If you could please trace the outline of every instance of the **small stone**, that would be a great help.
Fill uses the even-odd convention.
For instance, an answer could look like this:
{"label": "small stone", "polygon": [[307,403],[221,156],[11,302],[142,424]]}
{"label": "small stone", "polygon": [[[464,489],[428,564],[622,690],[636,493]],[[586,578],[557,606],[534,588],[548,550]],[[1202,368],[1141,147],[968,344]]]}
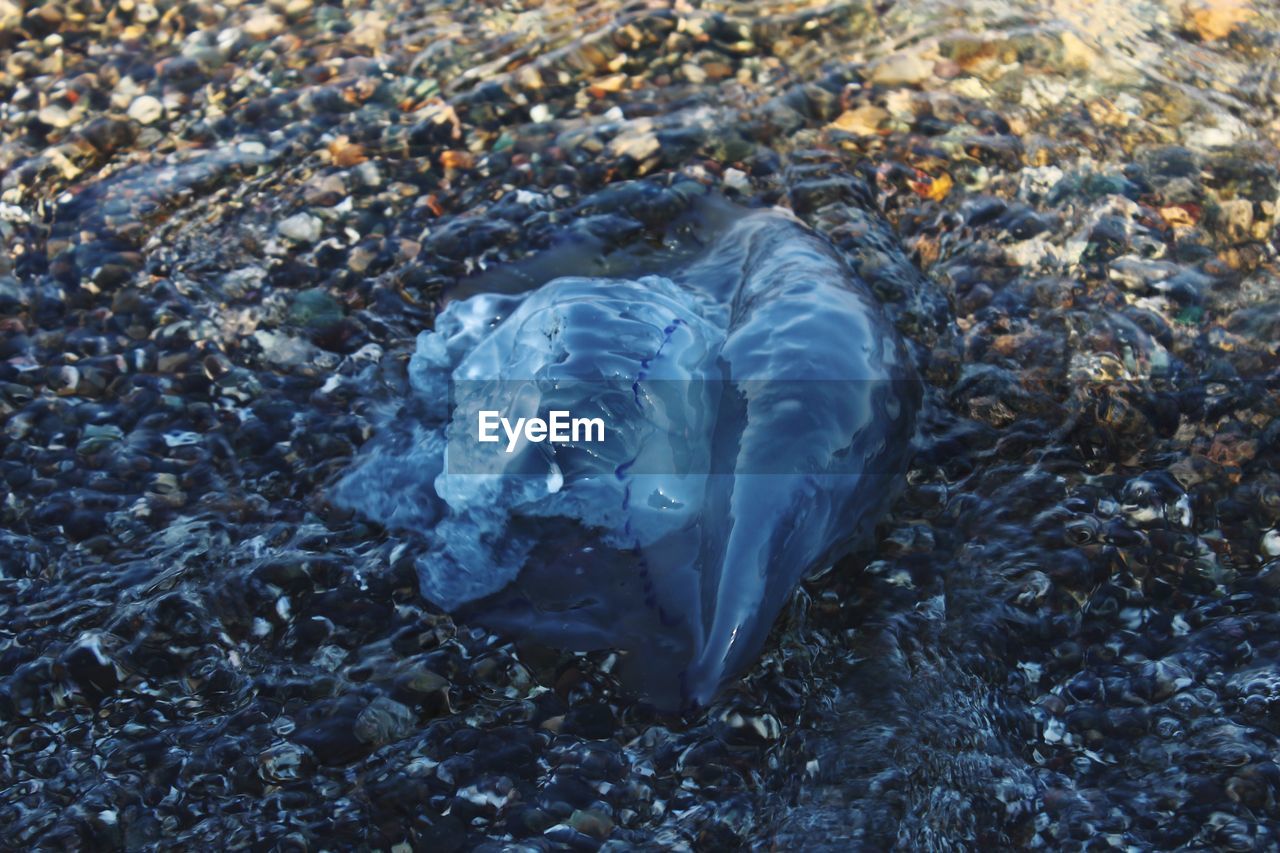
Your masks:
{"label": "small stone", "polygon": [[1207,124],[1198,127],[1186,137],[1187,144],[1198,148],[1205,149],[1235,145],[1251,133],[1247,125],[1243,122],[1229,115],[1224,115],[1215,116],[1213,125]]}
{"label": "small stone", "polygon": [[365,161],[357,166],[352,173],[355,179],[363,186],[367,188],[375,188],[381,185],[382,181],[382,176],[377,164],[371,161]]}
{"label": "small stone", "polygon": [[1248,240],[1251,236],[1254,217],[1252,202],[1245,199],[1234,199],[1220,202],[1218,216],[1218,229],[1230,242],[1235,243]]}
{"label": "small stone", "polygon": [[164,114],[164,107],[160,100],[150,95],[144,95],[137,98],[131,103],[127,112],[128,116],[143,125],[150,125],[159,119]]}
{"label": "small stone", "polygon": [[124,438],[124,434],[118,426],[112,425],[86,425],[77,448],[78,453],[88,455],[103,449]]}
{"label": "small stone", "polygon": [[11,0],[0,0],[0,31],[12,31],[17,29],[21,23],[23,14],[23,10],[22,6]]}
{"label": "small stone", "polygon": [[954,184],[952,177],[947,172],[941,172],[936,177],[924,176],[922,180],[909,182],[910,186],[917,195],[935,201],[941,201],[948,196]]}
{"label": "small stone", "polygon": [[97,693],[107,693],[116,689],[124,675],[116,661],[113,652],[118,643],[114,636],[98,630],[85,631],[67,648],[62,657],[62,665],[67,674],[82,690]]}
{"label": "small stone", "polygon": [[1066,67],[1078,70],[1087,70],[1093,66],[1097,58],[1096,52],[1089,45],[1070,30],[1062,32],[1061,38],[1063,50],[1063,62]]}
{"label": "small stone", "polygon": [[285,22],[281,16],[264,11],[256,11],[243,26],[244,33],[254,39],[264,39],[277,35],[284,30]]}
{"label": "small stone", "polygon": [[1270,557],[1280,556],[1280,530],[1273,529],[1268,531],[1263,537],[1262,542],[1262,550]]}
{"label": "small stone", "polygon": [[285,238],[296,243],[312,243],[320,238],[323,224],[319,218],[307,213],[297,213],[280,222],[277,226],[278,233]]}
{"label": "small stone", "polygon": [[545,104],[537,104],[530,109],[530,118],[533,123],[541,123],[549,121],[552,117],[550,110]]}
{"label": "small stone", "polygon": [[879,62],[872,68],[870,79],[872,83],[888,86],[915,85],[922,83],[932,76],[934,64],[916,55],[908,53],[896,53]]}
{"label": "small stone", "polygon": [[832,122],[831,127],[838,130],[862,136],[875,135],[890,117],[889,113],[881,107],[870,105],[865,105],[853,110],[848,110],[843,113]]}
{"label": "small stone", "polygon": [[727,78],[733,74],[733,67],[726,62],[709,62],[702,66],[704,72],[706,76],[714,80],[718,80]]}
{"label": "small stone", "polygon": [[627,156],[638,162],[646,159],[659,151],[661,146],[657,136],[651,133],[624,133],[612,140],[609,145],[610,154],[618,157]]}
{"label": "small stone", "polygon": [[330,207],[339,203],[346,193],[346,187],[340,174],[330,174],[329,175],[317,176],[308,181],[303,191],[303,199],[308,205]]}
{"label": "small stone", "polygon": [[1222,39],[1230,35],[1242,24],[1254,17],[1256,13],[1248,0],[1207,0],[1190,5],[1185,12],[1184,29],[1207,41]]}
{"label": "small stone", "polygon": [[104,153],[110,153],[125,148],[132,143],[136,136],[135,128],[129,123],[119,119],[107,117],[100,117],[93,120],[84,128],[83,135],[95,148]]}
{"label": "small stone", "polygon": [[284,367],[296,366],[308,363],[318,355],[319,350],[307,341],[281,333],[260,329],[253,333],[253,338],[261,348],[265,359],[274,364]]}
{"label": "small stone", "polygon": [[592,94],[598,97],[611,93],[616,93],[622,89],[627,79],[627,74],[619,73],[595,80],[589,87]]}
{"label": "small stone", "polygon": [[440,163],[443,168],[450,169],[459,169],[464,170],[472,168],[474,164],[474,158],[468,151],[462,150],[445,150],[440,155]]}
{"label": "small stone", "polygon": [[333,162],[343,168],[350,168],[365,162],[367,157],[364,147],[358,143],[352,142],[348,136],[342,135],[328,144],[327,149]]}
{"label": "small stone", "polygon": [[37,116],[40,122],[46,125],[57,128],[64,128],[72,124],[74,120],[71,115],[66,109],[59,105],[54,104],[44,107],[39,111]]}
{"label": "small stone", "polygon": [[706,81],[707,75],[701,66],[693,63],[686,63],[681,66],[681,70],[688,82],[695,85],[700,85]]}
{"label": "small stone", "polygon": [[311,772],[314,766],[314,759],[308,749],[285,741],[262,752],[258,757],[258,773],[263,780],[274,783],[285,783],[294,782],[304,777]]}
{"label": "small stone", "polygon": [[353,26],[349,36],[353,43],[376,50],[381,47],[390,23],[389,17],[380,11],[370,10],[356,12],[351,15],[351,22]]}
{"label": "small stone", "polygon": [[331,328],[341,322],[343,315],[342,306],[338,301],[323,289],[315,288],[300,292],[295,297],[288,311],[288,319],[293,324],[310,329],[321,330]]}
{"label": "small stone", "polygon": [[413,728],[415,716],[410,708],[385,696],[379,696],[357,715],[354,726],[354,733],[361,742],[376,745],[381,745],[402,738]]}
{"label": "small stone", "polygon": [[363,274],[377,257],[377,253],[369,248],[364,246],[357,246],[353,248],[348,256],[347,265],[350,270],[359,274]]}
{"label": "small stone", "polygon": [[568,820],[568,824],[576,831],[588,836],[602,840],[608,837],[613,828],[613,821],[608,815],[592,809],[574,811]]}
{"label": "small stone", "polygon": [[1172,226],[1191,227],[1195,225],[1196,221],[1192,213],[1182,206],[1178,205],[1171,205],[1160,209],[1160,215],[1165,222]]}
{"label": "small stone", "polygon": [[233,299],[238,299],[261,287],[263,281],[266,277],[266,271],[259,267],[249,266],[227,273],[222,279],[220,283],[222,291],[226,298]]}
{"label": "small stone", "polygon": [[726,187],[743,193],[748,193],[751,189],[750,181],[746,173],[738,169],[730,168],[725,170],[723,181]]}

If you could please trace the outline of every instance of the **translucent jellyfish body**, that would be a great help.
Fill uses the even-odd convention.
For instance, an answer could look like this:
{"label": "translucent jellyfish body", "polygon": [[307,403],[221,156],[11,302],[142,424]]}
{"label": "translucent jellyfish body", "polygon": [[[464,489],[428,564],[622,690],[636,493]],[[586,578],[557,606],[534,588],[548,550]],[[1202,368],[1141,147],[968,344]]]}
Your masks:
{"label": "translucent jellyfish body", "polygon": [[[573,650],[619,649],[624,678],[660,707],[703,705],[756,658],[781,607],[805,575],[830,565],[863,540],[882,513],[907,462],[920,393],[905,349],[873,297],[827,242],[781,210],[739,211],[703,247],[647,276],[555,278],[525,293],[476,295],[450,304],[419,339],[410,366],[412,396],[335,487],[335,499],[415,541],[422,593],[442,608],[501,632]],[[477,419],[482,411],[497,411],[511,423],[559,411],[604,423],[604,440],[480,442]]]}

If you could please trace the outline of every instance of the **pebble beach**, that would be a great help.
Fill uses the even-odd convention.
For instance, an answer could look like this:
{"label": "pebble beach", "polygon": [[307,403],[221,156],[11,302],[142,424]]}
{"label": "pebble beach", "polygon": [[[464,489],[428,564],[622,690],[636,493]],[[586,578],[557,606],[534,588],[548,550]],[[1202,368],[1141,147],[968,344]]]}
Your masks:
{"label": "pebble beach", "polygon": [[[774,0],[571,2],[0,0],[0,657],[0,848],[19,850],[1060,850],[1274,850],[1280,835],[1280,10],[1272,0],[825,2]],[[621,686],[616,652],[573,653],[515,640],[443,612],[420,594],[413,542],[333,502],[332,489],[406,390],[415,339],[454,298],[513,279],[593,274],[672,240],[672,226],[706,197],[787,210],[830,243],[879,300],[924,382],[919,432],[904,487],[863,549],[805,581],[789,598],[758,661],[704,708],[659,711]]]}

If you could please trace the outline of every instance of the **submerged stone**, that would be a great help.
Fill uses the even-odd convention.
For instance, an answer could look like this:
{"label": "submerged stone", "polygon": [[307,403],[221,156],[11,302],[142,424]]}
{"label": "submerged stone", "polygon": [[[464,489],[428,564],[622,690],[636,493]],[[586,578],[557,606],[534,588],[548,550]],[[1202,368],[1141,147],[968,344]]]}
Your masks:
{"label": "submerged stone", "polygon": [[322,330],[331,328],[342,321],[343,313],[341,304],[322,288],[312,288],[298,293],[294,298],[288,310],[288,319],[293,324],[310,329]]}
{"label": "submerged stone", "polygon": [[[698,249],[678,245],[632,259],[617,277],[546,277],[556,258],[535,261],[544,282],[519,293],[481,293],[448,305],[431,331],[420,335],[410,366],[411,395],[335,488],[334,500],[421,542],[418,569],[423,595],[448,611],[496,630],[572,650],[622,649],[622,676],[659,706],[702,705],[755,659],[780,609],[802,577],[844,556],[869,533],[906,465],[920,393],[905,348],[868,290],[827,242],[782,210],[745,210],[719,202],[702,202],[713,225]],[[605,421],[604,441],[485,443],[476,441],[477,412],[488,408],[512,419],[564,411]],[[570,265],[580,259],[581,246],[564,251]]]}

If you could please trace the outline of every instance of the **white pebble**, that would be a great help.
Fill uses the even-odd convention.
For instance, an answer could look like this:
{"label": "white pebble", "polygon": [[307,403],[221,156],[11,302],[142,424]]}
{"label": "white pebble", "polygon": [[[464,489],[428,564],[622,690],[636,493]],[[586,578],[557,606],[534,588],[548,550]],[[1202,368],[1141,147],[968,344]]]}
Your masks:
{"label": "white pebble", "polygon": [[300,243],[312,243],[320,238],[323,224],[319,218],[305,213],[298,213],[285,219],[278,224],[277,229],[282,236],[292,241]]}
{"label": "white pebble", "polygon": [[1262,548],[1268,556],[1280,556],[1280,530],[1272,529],[1267,532],[1263,537],[1262,542]]}
{"label": "white pebble", "polygon": [[149,95],[144,95],[135,99],[131,104],[128,110],[128,116],[144,125],[150,125],[159,119],[163,114],[164,108],[159,99]]}

